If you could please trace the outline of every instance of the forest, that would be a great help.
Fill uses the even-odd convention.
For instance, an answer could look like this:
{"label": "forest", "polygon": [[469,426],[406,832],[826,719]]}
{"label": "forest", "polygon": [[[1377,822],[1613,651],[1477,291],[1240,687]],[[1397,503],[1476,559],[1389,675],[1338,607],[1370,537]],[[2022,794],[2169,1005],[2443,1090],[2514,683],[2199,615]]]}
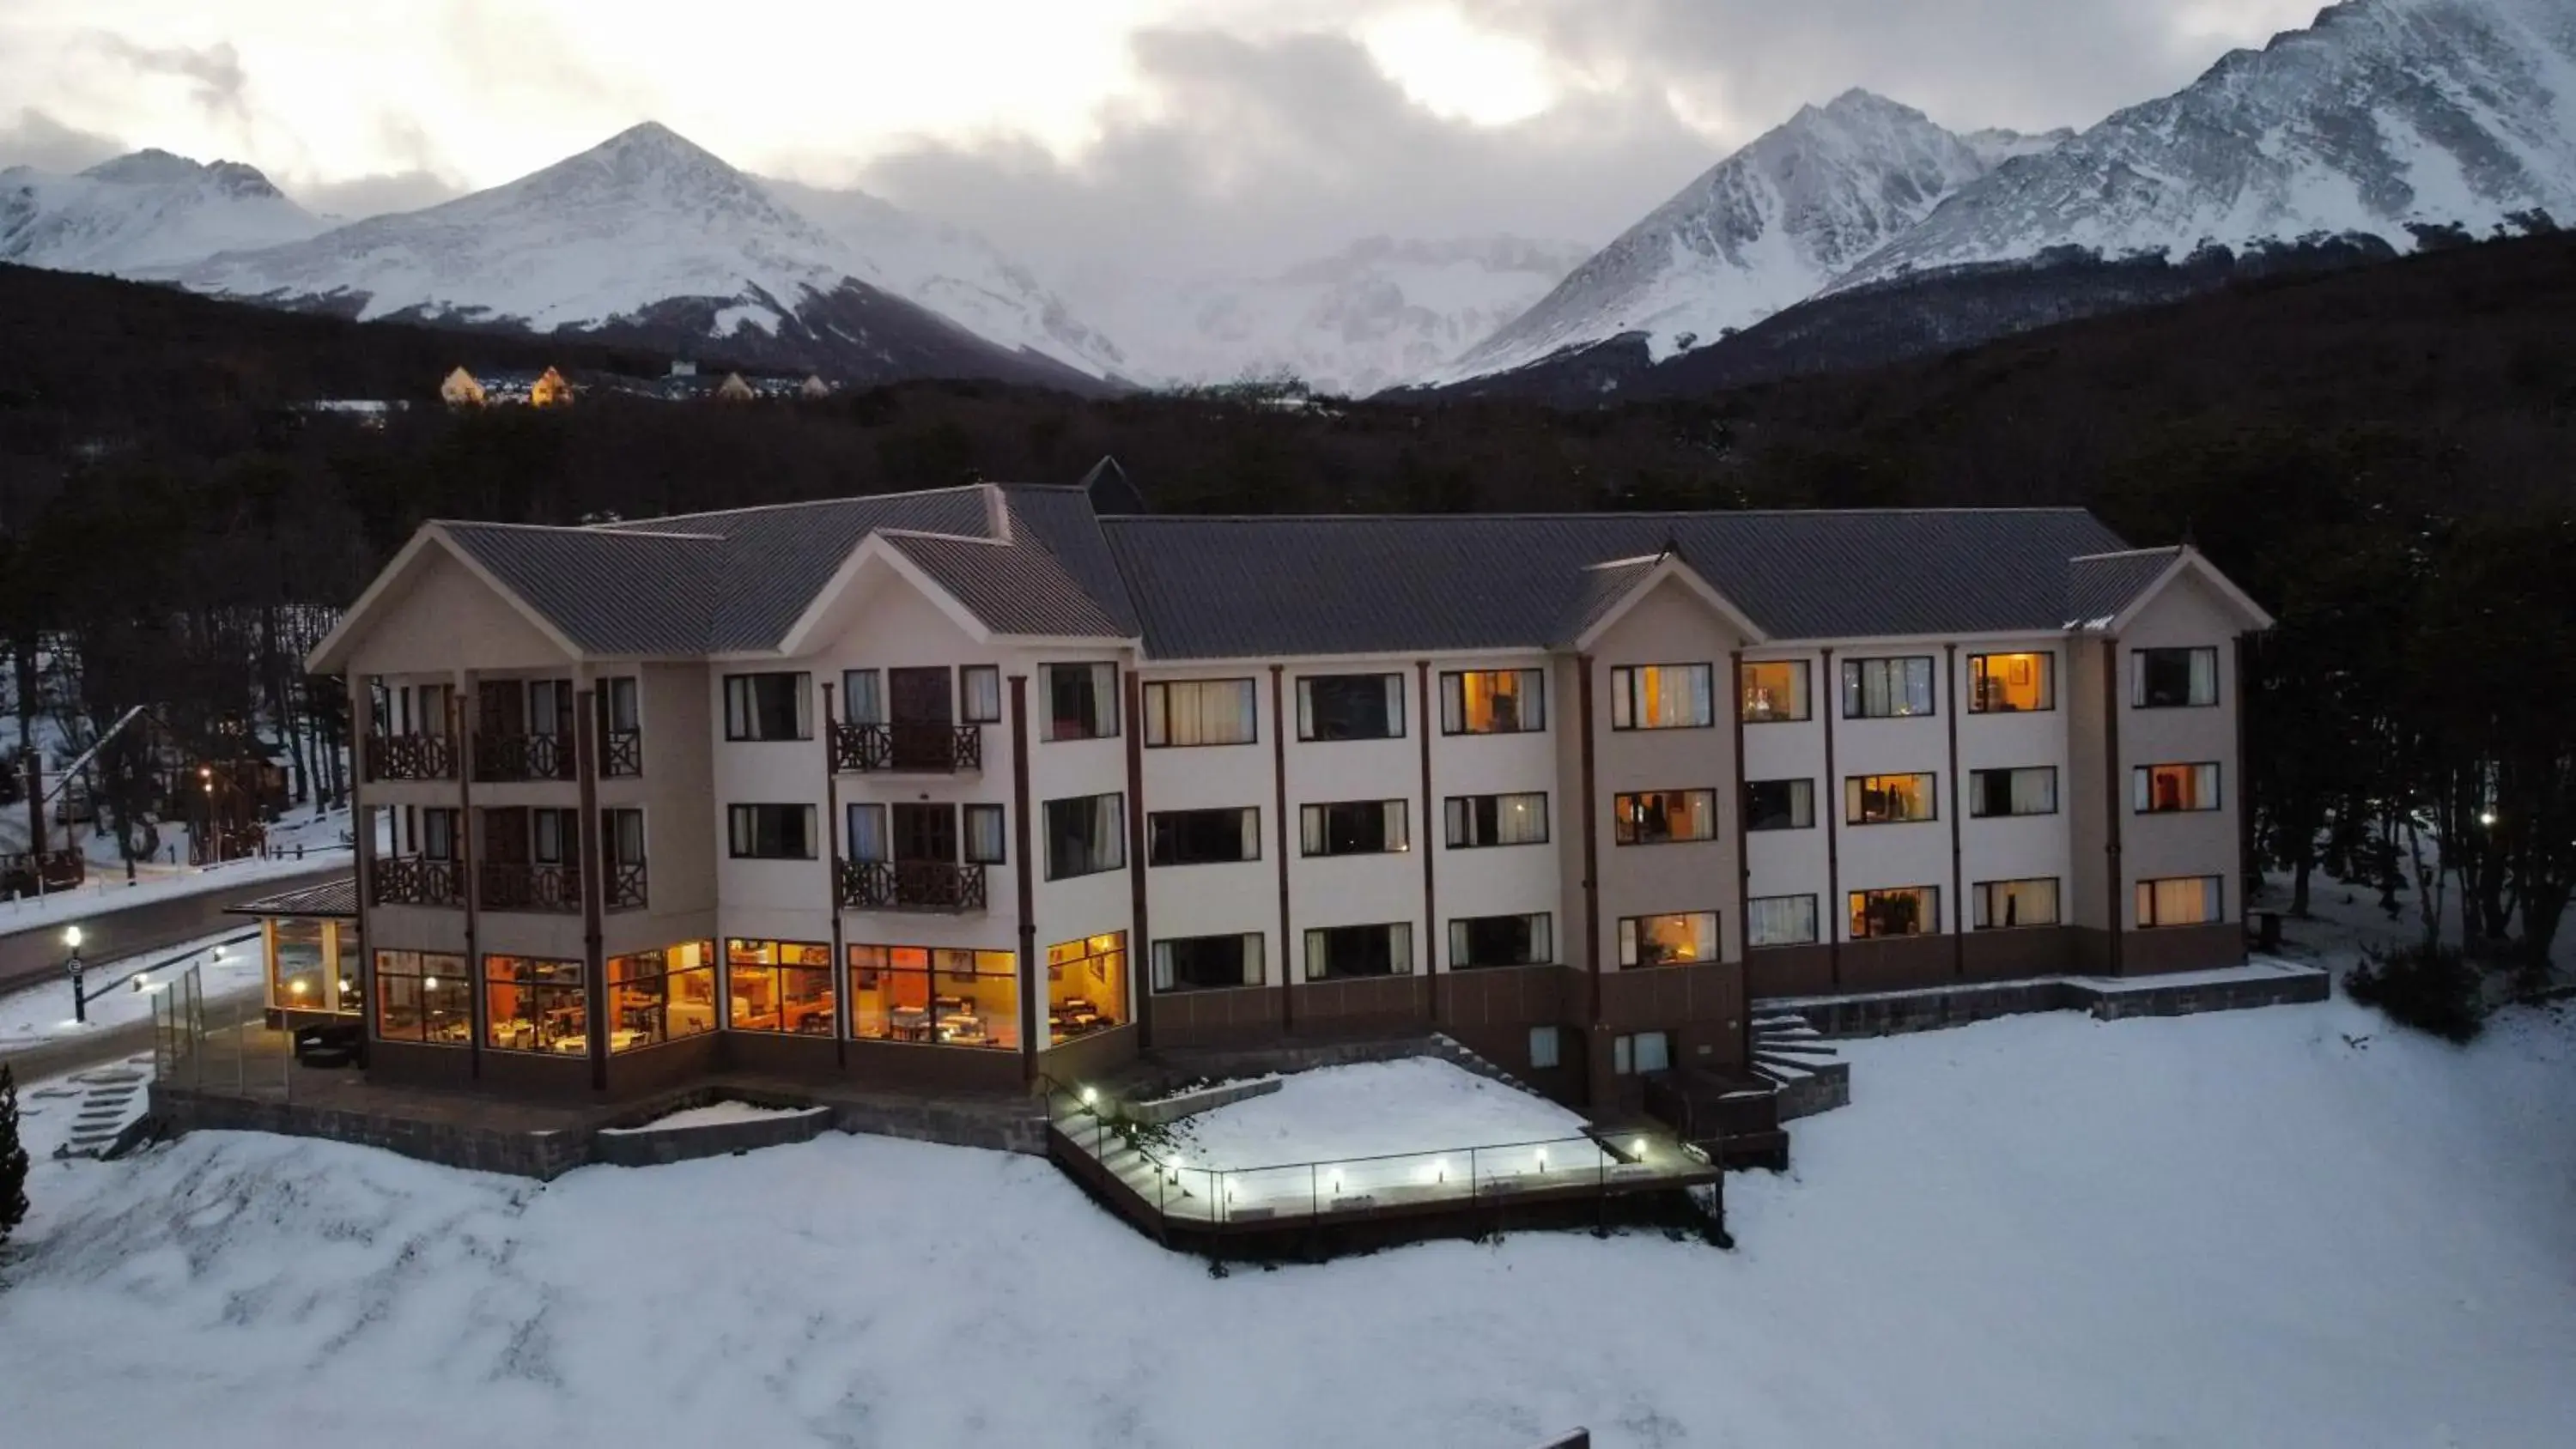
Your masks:
{"label": "forest", "polygon": [[[2446,943],[2500,969],[2537,973],[2576,887],[2576,413],[2576,236],[2479,243],[2336,272],[2265,277],[2157,308],[2092,319],[1899,365],[1581,410],[1502,400],[1340,400],[1269,385],[1086,399],[989,383],[924,383],[846,392],[824,401],[730,405],[588,400],[567,409],[452,412],[436,404],[437,379],[455,365],[658,374],[667,360],[642,354],[260,311],[117,282],[0,267],[0,505],[0,596],[12,710],[35,698],[75,743],[133,703],[150,702],[187,732],[252,720],[292,761],[301,798],[332,793],[345,709],[335,682],[302,676],[300,654],[424,518],[566,522],[1000,479],[1068,483],[1112,455],[1157,512],[1368,512],[2082,504],[2141,546],[2191,540],[2280,619],[2251,655],[2249,788],[2264,862],[2295,876],[2297,912],[2317,871],[2382,884],[2391,910],[2465,909],[2468,931]],[[140,762],[109,757],[105,790],[141,800]],[[309,410],[321,398],[406,403],[372,418]]]}

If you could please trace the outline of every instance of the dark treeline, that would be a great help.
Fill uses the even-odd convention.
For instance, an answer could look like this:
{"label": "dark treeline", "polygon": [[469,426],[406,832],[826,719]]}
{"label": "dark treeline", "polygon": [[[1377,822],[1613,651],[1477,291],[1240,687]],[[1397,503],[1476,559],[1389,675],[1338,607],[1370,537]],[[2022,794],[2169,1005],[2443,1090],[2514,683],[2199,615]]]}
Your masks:
{"label": "dark treeline", "polygon": [[[2246,284],[2169,307],[2070,324],[1938,359],[1589,412],[1507,402],[1354,404],[1260,389],[1086,400],[980,383],[914,384],[795,404],[690,405],[591,400],[564,411],[452,413],[434,404],[436,380],[455,364],[660,371],[659,359],[276,314],[106,282],[0,268],[0,316],[24,342],[0,358],[0,607],[15,655],[79,662],[54,691],[66,716],[94,722],[139,695],[207,720],[235,710],[308,737],[315,763],[341,727],[335,688],[300,678],[293,653],[426,517],[569,522],[1001,479],[1068,483],[1113,454],[1159,511],[1341,512],[2083,504],[2141,545],[2192,540],[2281,618],[2253,656],[2250,775],[2264,855],[2305,881],[2313,869],[2414,888],[2423,909],[2456,890],[2478,952],[2538,959],[2576,882],[2576,648],[2576,237],[2483,244],[2351,271]],[[379,397],[412,404],[377,428],[292,410],[313,397]]]}

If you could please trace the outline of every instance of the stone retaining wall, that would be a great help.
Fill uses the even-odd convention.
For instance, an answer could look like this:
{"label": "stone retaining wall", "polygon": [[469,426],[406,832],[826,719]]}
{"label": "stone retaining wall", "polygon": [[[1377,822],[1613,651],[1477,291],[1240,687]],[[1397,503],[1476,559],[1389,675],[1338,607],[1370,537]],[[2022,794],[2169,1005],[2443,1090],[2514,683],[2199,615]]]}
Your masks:
{"label": "stone retaining wall", "polygon": [[156,1084],[150,1090],[150,1116],[163,1138],[204,1130],[239,1130],[321,1138],[375,1147],[434,1164],[548,1180],[590,1161],[590,1132],[506,1132],[476,1126],[205,1092]]}
{"label": "stone retaining wall", "polygon": [[1232,1082],[1151,1100],[1129,1102],[1124,1114],[1129,1120],[1151,1126],[1165,1126],[1188,1117],[1246,1100],[1279,1092],[1285,1083],[1284,1078],[1274,1077]]}
{"label": "stone retaining wall", "polygon": [[2332,978],[2322,970],[2288,969],[2265,975],[2157,983],[2153,978],[2111,979],[2058,978],[1862,996],[1793,999],[1760,1003],[1761,1010],[1798,1015],[1827,1037],[1865,1037],[1944,1028],[2010,1015],[2081,1009],[2103,1020],[2182,1015],[2328,1000]]}

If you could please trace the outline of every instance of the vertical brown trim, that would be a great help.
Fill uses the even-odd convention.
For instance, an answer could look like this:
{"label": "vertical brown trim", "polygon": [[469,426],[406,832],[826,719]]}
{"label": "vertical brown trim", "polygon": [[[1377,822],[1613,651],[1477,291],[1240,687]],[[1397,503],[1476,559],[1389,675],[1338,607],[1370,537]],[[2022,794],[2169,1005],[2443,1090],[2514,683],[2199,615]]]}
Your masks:
{"label": "vertical brown trim", "polygon": [[[1603,1005],[1600,927],[1598,824],[1598,780],[1593,655],[1582,653],[1575,655],[1578,672],[1579,760],[1581,775],[1583,901],[1586,947],[1584,959],[1589,977],[1588,1026],[1596,1036],[1603,1022]],[[1586,1071],[1595,1081],[1599,1075],[1590,1054],[1598,1042],[1587,1037]]]}
{"label": "vertical brown trim", "polygon": [[577,868],[584,932],[584,974],[588,1051],[593,1090],[607,1090],[609,1031],[604,961],[604,875],[597,787],[598,746],[605,714],[605,700],[586,677],[575,695],[575,742],[578,818],[576,832],[580,860]]}
{"label": "vertical brown trim", "polygon": [[1418,833],[1421,851],[1426,925],[1423,959],[1427,991],[1426,1003],[1429,1021],[1435,1025],[1439,1022],[1439,980],[1440,946],[1445,939],[1436,904],[1435,853],[1445,834],[1445,823],[1440,820],[1432,775],[1432,739],[1439,716],[1430,692],[1429,660],[1417,660],[1418,715],[1422,793],[1424,802],[1423,818]]}
{"label": "vertical brown trim", "polygon": [[1821,693],[1826,697],[1817,703],[1824,721],[1824,786],[1828,856],[1827,896],[1821,921],[1828,946],[1829,980],[1834,991],[1842,987],[1841,950],[1847,915],[1839,880],[1839,836],[1843,821],[1843,787],[1836,772],[1835,753],[1836,722],[1840,716],[1841,694],[1833,666],[1833,649],[1822,649],[1819,686],[1810,694]]}
{"label": "vertical brown trim", "polygon": [[1966,811],[1959,745],[1959,726],[1964,707],[1958,688],[1958,645],[1951,643],[1945,645],[1945,669],[1949,700],[1948,745],[1952,803],[1950,815],[1954,957],[1954,977],[1964,978],[1966,971],[1966,945],[1968,922],[1962,843],[1963,819]]}
{"label": "vertical brown trim", "polygon": [[[365,743],[374,726],[373,687],[368,678],[352,674],[344,676],[354,743],[352,749],[352,769],[349,786],[358,931],[361,942],[368,938],[367,919],[372,910],[371,880],[375,866],[375,831],[364,800],[362,783],[365,772]],[[380,1013],[375,1007],[376,987],[371,953],[366,953],[360,963],[361,1000],[368,1003],[364,1035],[379,1040]],[[273,950],[265,959],[274,961]],[[41,853],[41,841],[35,848]]]}
{"label": "vertical brown trim", "polygon": [[1734,760],[1732,805],[1737,866],[1736,929],[1741,1006],[1741,1060],[1748,1071],[1752,1062],[1752,1017],[1750,984],[1749,925],[1750,876],[1748,841],[1748,769],[1745,756],[1746,726],[1744,707],[1743,651],[1740,647],[1730,652]]}
{"label": "vertical brown trim", "polygon": [[2112,976],[2121,974],[2123,935],[2127,902],[2123,900],[2122,813],[2124,802],[2119,726],[2121,692],[2118,666],[2119,652],[2116,637],[2102,640],[2104,684],[2105,727],[2106,867],[2108,873],[2107,916],[2108,924],[2106,970]]}
{"label": "vertical brown trim", "polygon": [[851,1012],[853,1004],[845,936],[845,924],[838,893],[844,842],[840,827],[843,821],[833,754],[837,719],[834,683],[826,680],[819,682],[823,706],[822,756],[826,787],[827,841],[825,895],[829,913],[834,999],[836,1065],[846,1070],[848,1060],[847,1045],[852,1032]]}
{"label": "vertical brown trim", "polygon": [[1036,923],[1034,917],[1034,869],[1031,854],[1031,778],[1025,673],[1008,676],[1008,707],[1012,745],[1012,823],[1019,965],[1023,1079],[1025,1084],[1035,1084],[1038,1028],[1038,986],[1045,979],[1036,966]]}
{"label": "vertical brown trim", "polygon": [[[1131,996],[1131,1018],[1137,1025],[1139,1049],[1148,1049],[1152,1046],[1150,1013],[1153,949],[1149,934],[1147,826],[1142,777],[1143,721],[1140,672],[1133,669],[1126,670],[1126,782],[1128,801],[1126,813],[1129,833],[1128,868],[1130,879],[1131,927],[1127,977]],[[1145,966],[1143,986],[1138,987],[1136,966],[1141,960]]]}
{"label": "vertical brown trim", "polygon": [[[2234,796],[2238,815],[2236,878],[2227,884],[2238,903],[2237,916],[2241,924],[2250,919],[2247,885],[2252,879],[2254,821],[2248,787],[2248,695],[2245,682],[2248,672],[2246,653],[2251,634],[2242,631],[2236,636],[2234,655],[2234,694],[2230,703],[2235,712]],[[2222,894],[2222,920],[2225,916],[2224,906],[2229,894]]]}
{"label": "vertical brown trim", "polygon": [[463,671],[458,676],[448,702],[451,736],[455,741],[459,814],[457,842],[465,924],[466,984],[469,996],[469,1077],[480,1079],[487,1026],[484,975],[479,936],[479,869],[476,845],[478,821],[472,797],[475,738],[468,726],[467,698],[479,688],[473,671]]}
{"label": "vertical brown trim", "polygon": [[1290,853],[1289,813],[1285,776],[1285,748],[1289,725],[1284,703],[1284,666],[1271,664],[1274,754],[1273,758],[1280,948],[1281,1027],[1283,1034],[1294,1032],[1294,984],[1303,967],[1303,956],[1291,934]]}

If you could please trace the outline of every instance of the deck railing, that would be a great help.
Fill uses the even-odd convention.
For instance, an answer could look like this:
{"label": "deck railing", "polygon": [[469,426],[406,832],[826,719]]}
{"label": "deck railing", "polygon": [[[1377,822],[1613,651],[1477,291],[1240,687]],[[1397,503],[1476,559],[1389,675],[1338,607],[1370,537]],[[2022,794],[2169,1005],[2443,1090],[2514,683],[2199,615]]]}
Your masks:
{"label": "deck railing", "polygon": [[639,777],[644,773],[640,729],[610,730],[601,737],[601,756],[600,775],[605,778],[624,778]]}
{"label": "deck railing", "polygon": [[369,876],[372,904],[442,907],[458,907],[463,905],[463,869],[457,861],[421,856],[377,857],[371,864]]}
{"label": "deck railing", "polygon": [[841,861],[838,870],[838,899],[842,909],[917,911],[960,913],[985,910],[987,906],[987,868],[982,865],[927,861]]}
{"label": "deck railing", "polygon": [[604,907],[608,910],[627,910],[644,908],[648,903],[648,880],[646,864],[640,861],[630,862],[613,862],[607,871]]}
{"label": "deck railing", "polygon": [[916,773],[953,773],[983,769],[981,726],[943,723],[840,723],[833,725],[831,745],[832,768],[839,773],[911,772]]}
{"label": "deck railing", "polygon": [[444,734],[412,734],[369,735],[365,740],[364,761],[368,781],[428,781],[453,779],[455,768],[455,740]]}
{"label": "deck railing", "polygon": [[491,782],[566,780],[573,778],[574,753],[572,736],[558,733],[485,733],[475,736],[474,773],[476,781]]}
{"label": "deck railing", "polygon": [[518,864],[486,862],[479,871],[480,905],[494,911],[573,912],[581,910],[581,879],[579,867],[571,864]]}

